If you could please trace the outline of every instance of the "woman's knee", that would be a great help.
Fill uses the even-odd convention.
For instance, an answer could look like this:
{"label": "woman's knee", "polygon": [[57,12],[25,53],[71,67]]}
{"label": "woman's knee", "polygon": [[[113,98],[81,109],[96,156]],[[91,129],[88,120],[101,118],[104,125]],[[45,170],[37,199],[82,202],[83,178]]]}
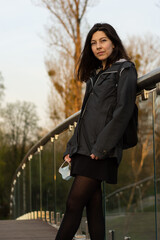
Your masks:
{"label": "woman's knee", "polygon": [[75,198],[71,196],[69,196],[67,201],[66,204],[66,209],[69,211],[76,211],[77,207],[78,209],[78,204]]}

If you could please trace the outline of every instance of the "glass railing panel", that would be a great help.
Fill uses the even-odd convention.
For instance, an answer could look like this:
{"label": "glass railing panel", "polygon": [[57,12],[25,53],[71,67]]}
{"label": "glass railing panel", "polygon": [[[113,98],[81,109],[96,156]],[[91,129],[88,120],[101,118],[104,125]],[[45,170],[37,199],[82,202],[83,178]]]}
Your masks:
{"label": "glass railing panel", "polygon": [[141,101],[137,99],[139,107],[139,142],[136,147],[129,150],[124,150],[122,161],[119,168],[118,183],[117,185],[111,185],[107,184],[106,189],[106,216],[107,236],[109,230],[115,230],[115,239],[117,240],[124,239],[124,236],[128,236],[134,239],[139,240],[144,239],[146,240],[155,239],[155,227],[154,214],[155,216],[154,207],[154,177],[153,146],[152,110],[152,92],[146,101]]}
{"label": "glass railing panel", "polygon": [[29,177],[30,171],[29,167],[29,163],[28,161],[26,165],[25,163],[25,167],[23,171],[24,177],[24,191],[23,189],[24,201],[23,199],[24,203],[24,210],[23,208],[24,214],[30,212],[30,175]]}
{"label": "glass railing panel", "polygon": [[19,174],[15,180],[16,180],[16,182],[14,188],[15,188],[14,193],[15,200],[13,201],[14,205],[14,213],[16,218],[24,214],[26,210],[26,197],[25,199],[26,193],[26,181],[25,177],[26,175],[26,171],[25,169],[20,171],[19,170]]}
{"label": "glass railing panel", "polygon": [[63,160],[63,154],[66,148],[66,144],[73,134],[74,128],[73,128],[70,130],[65,131],[58,136],[58,139],[53,142],[54,152],[55,153],[54,158],[55,170],[56,168],[55,177],[56,181],[55,186],[56,189],[55,194],[56,207],[55,212],[60,212],[60,214],[63,214],[65,211],[66,202],[69,190],[73,179],[71,179],[67,181],[63,179],[62,178],[61,174],[58,171],[59,167],[61,166],[64,161]]}
{"label": "glass railing panel", "polygon": [[155,170],[156,176],[156,183],[157,197],[156,201],[157,209],[157,216],[156,214],[157,220],[157,239],[159,239],[160,237],[160,92],[156,92],[159,94],[155,94],[155,162],[156,172]]}
{"label": "glass railing panel", "polygon": [[12,189],[10,197],[10,214],[13,219],[14,219],[16,218],[18,214],[17,212],[18,212],[17,208],[17,204],[18,198],[17,199],[18,194],[17,187],[17,181],[16,184],[12,186]]}
{"label": "glass railing panel", "polygon": [[17,215],[17,208],[16,210],[17,204],[17,184],[16,183],[13,187],[12,185],[12,190],[10,196],[10,214],[11,218],[15,219]]}
{"label": "glass railing panel", "polygon": [[19,215],[20,217],[20,213],[19,206],[20,208],[19,195],[19,180],[17,177],[16,184],[14,186],[13,202],[13,212],[12,212],[14,219],[18,217]]}
{"label": "glass railing panel", "polygon": [[52,143],[49,141],[43,148],[43,149],[41,152],[41,158],[42,164],[41,168],[42,178],[42,209],[45,211],[53,211],[55,203],[54,202],[54,161],[53,163],[54,158],[53,143]]}
{"label": "glass railing panel", "polygon": [[34,154],[30,162],[31,164],[31,169],[30,167],[31,171],[31,198],[32,202],[31,200],[32,211],[36,211],[40,210],[40,179],[39,162],[39,154],[37,153],[35,154]]}
{"label": "glass railing panel", "polygon": [[21,174],[18,180],[19,180],[18,183],[19,184],[18,189],[18,194],[19,204],[18,209],[19,207],[19,211],[20,215],[19,213],[18,217],[24,214],[24,185],[25,177],[24,179],[25,174],[25,170],[20,172],[22,173]]}

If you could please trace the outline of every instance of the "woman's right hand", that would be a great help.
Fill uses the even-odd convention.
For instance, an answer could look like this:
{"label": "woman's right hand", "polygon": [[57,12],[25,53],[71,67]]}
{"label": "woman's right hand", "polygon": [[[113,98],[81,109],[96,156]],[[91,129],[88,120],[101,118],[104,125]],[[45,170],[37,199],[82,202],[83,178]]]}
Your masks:
{"label": "woman's right hand", "polygon": [[67,154],[64,158],[65,161],[69,163],[70,161],[71,163],[71,157],[70,159],[69,154]]}

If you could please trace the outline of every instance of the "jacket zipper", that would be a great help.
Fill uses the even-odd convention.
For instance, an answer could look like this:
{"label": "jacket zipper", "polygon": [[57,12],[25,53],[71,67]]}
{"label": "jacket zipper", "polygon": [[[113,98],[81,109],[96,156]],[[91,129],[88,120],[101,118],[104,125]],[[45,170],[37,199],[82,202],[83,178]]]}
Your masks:
{"label": "jacket zipper", "polygon": [[[88,98],[83,111],[81,117],[82,119],[84,114],[85,113],[88,102],[90,95],[94,94],[93,93],[93,89],[96,84],[101,76],[104,74],[118,72],[116,71],[111,71],[109,72],[104,72],[101,74],[99,76],[96,81],[94,85],[93,84],[93,80],[90,76],[90,78],[92,86],[92,90]],[[91,152],[91,147],[89,142],[88,139],[88,135],[85,139],[85,134],[84,137],[88,146],[88,147],[90,150]],[[77,142],[79,145],[79,139],[77,134]],[[82,127],[83,129],[84,124]],[[86,130],[85,133],[86,135]]]}
{"label": "jacket zipper", "polygon": [[90,77],[91,82],[92,86],[93,89],[93,79]]}
{"label": "jacket zipper", "polygon": [[100,77],[105,74],[109,73],[113,73],[118,71],[112,71],[108,72],[104,72],[101,74],[100,74],[95,83],[93,87],[93,80],[94,79],[90,78],[92,86],[92,90],[88,98],[83,111],[81,117],[82,118],[86,110],[87,104],[89,100],[91,94],[92,96],[93,92],[93,89],[97,83]]}
{"label": "jacket zipper", "polygon": [[99,76],[96,81],[94,85],[95,86],[101,76],[105,74],[110,73],[119,72],[117,71],[112,71],[108,72],[104,72],[101,74]]}

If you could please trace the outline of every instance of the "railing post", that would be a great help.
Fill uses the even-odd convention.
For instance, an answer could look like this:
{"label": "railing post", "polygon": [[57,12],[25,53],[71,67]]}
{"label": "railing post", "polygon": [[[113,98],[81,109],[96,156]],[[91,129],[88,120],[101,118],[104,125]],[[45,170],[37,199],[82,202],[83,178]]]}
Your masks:
{"label": "railing post", "polygon": [[[56,161],[55,146],[55,137],[51,137],[51,141],[53,144],[53,177],[54,175],[53,179],[54,189],[53,193],[54,197],[54,212],[52,213],[56,214]],[[54,217],[56,220],[56,215]]]}
{"label": "railing post", "polygon": [[26,174],[25,165],[24,163],[23,174],[22,178],[23,190],[23,214],[27,213],[26,212]]}
{"label": "railing post", "polygon": [[102,193],[103,199],[103,211],[105,222],[105,236],[104,240],[107,240],[106,231],[106,185],[104,181],[102,182],[103,190],[103,195]]}
{"label": "railing post", "polygon": [[54,150],[53,154],[54,168],[54,212],[55,214],[57,209],[56,206],[56,159],[55,146],[55,142],[53,142],[53,152]]}
{"label": "railing post", "polygon": [[50,215],[49,211],[46,211],[46,221],[49,222],[50,220]]}
{"label": "railing post", "polygon": [[38,219],[42,218],[41,217],[41,211],[38,211]]}
{"label": "railing post", "polygon": [[31,212],[31,219],[35,219],[34,214],[34,212]]}
{"label": "railing post", "polygon": [[155,113],[156,115],[155,108],[155,93],[153,90],[152,95],[152,120],[153,136],[153,153],[154,169],[154,196],[155,200],[154,198],[155,210],[155,228],[156,240],[158,240],[158,228],[157,213],[157,184],[156,169],[156,156],[155,141]]}
{"label": "railing post", "polygon": [[[17,186],[18,184],[17,189],[17,201],[18,199],[17,203],[18,207],[17,205],[17,214],[16,218],[20,216],[20,208],[21,204],[20,197],[20,180],[18,176],[17,181]],[[16,206],[16,203],[15,204]]]}
{"label": "railing post", "polygon": [[41,218],[44,222],[46,218],[45,215],[45,211],[42,211],[42,212]]}
{"label": "railing post", "polygon": [[112,230],[109,230],[109,240],[114,240],[114,236],[115,236],[114,232],[116,231]]}
{"label": "railing post", "polygon": [[51,211],[51,223],[54,224],[55,222],[55,215],[53,211]]}
{"label": "railing post", "polygon": [[10,208],[10,218],[11,216],[14,220],[16,217],[16,206],[17,192],[17,184],[14,186],[13,195],[11,190],[10,201],[10,205],[11,203]]}
{"label": "railing post", "polygon": [[30,212],[32,212],[32,179],[31,166],[31,161],[29,161],[29,193],[30,199],[29,197],[30,201]]}
{"label": "railing post", "polygon": [[86,235],[86,240],[89,240],[90,239],[88,229],[88,223],[89,222],[85,221],[85,225]]}
{"label": "railing post", "polygon": [[61,221],[61,223],[64,217],[64,212],[62,215]]}
{"label": "railing post", "polygon": [[38,216],[37,211],[34,211],[34,219],[38,219]]}
{"label": "railing post", "polygon": [[38,149],[39,153],[39,166],[40,180],[39,178],[40,184],[40,209],[41,219],[42,217],[42,173],[41,158],[41,152],[40,148]]}
{"label": "railing post", "polygon": [[58,211],[56,214],[56,225],[59,226],[60,224],[60,213]]}

